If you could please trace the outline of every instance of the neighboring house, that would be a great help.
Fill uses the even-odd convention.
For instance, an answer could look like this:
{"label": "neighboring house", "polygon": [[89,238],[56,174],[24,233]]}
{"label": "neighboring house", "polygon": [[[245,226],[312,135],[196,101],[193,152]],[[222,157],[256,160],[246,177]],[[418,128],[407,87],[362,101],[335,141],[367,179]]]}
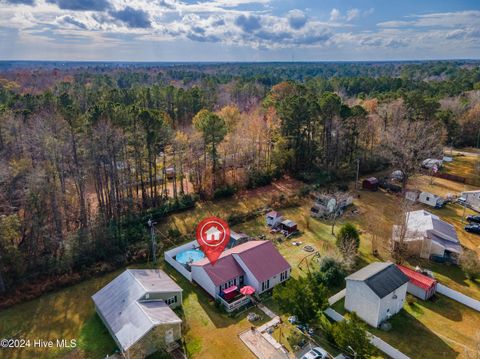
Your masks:
{"label": "neighboring house", "polygon": [[177,341],[181,339],[181,320],[172,309],[182,304],[182,290],[167,274],[160,270],[128,269],[92,296],[97,313],[112,336],[118,347],[127,358],[143,358],[161,349],[166,350],[178,347]]}
{"label": "neighboring house", "polygon": [[461,198],[464,199],[465,203],[470,207],[475,210],[475,211],[480,212],[480,190],[475,190],[473,191],[466,191],[461,193]]}
{"label": "neighboring house", "polygon": [[407,292],[423,300],[427,300],[436,293],[437,281],[434,279],[405,266],[397,265],[397,266],[409,279],[408,287],[407,288]]}
{"label": "neighboring house", "polygon": [[441,197],[431,193],[427,192],[421,192],[418,197],[418,202],[428,205],[435,208],[440,208],[444,206],[445,204],[445,200]]}
{"label": "neighboring house", "polygon": [[316,193],[312,193],[310,196],[314,199],[314,203],[310,211],[311,216],[315,218],[324,218],[333,215],[336,210],[338,215],[342,215],[346,207],[350,206],[353,202],[353,196],[345,195],[345,198],[340,199],[337,205],[337,200],[334,196],[323,194]]}
{"label": "neighboring house", "polygon": [[418,256],[422,258],[457,263],[459,255],[463,252],[462,247],[459,241],[454,227],[450,224],[440,219],[439,217],[424,210],[407,212],[406,216],[405,225],[394,225],[393,230],[392,237],[394,245],[398,245],[402,238],[407,250],[410,254]]}
{"label": "neighboring house", "polygon": [[345,278],[346,280],[345,309],[356,314],[371,326],[376,327],[402,309],[406,295],[409,278],[402,273],[394,263],[374,262]]}
{"label": "neighboring house", "polygon": [[228,244],[227,245],[227,249],[232,248],[236,246],[244,243],[248,241],[249,241],[250,237],[247,234],[243,233],[238,233],[231,230],[230,231],[230,239]]}
{"label": "neighboring house", "polygon": [[[251,299],[238,293],[240,288],[247,285],[254,288],[256,294],[260,294],[271,289],[276,285],[290,278],[291,267],[270,241],[249,241],[224,251],[213,266],[207,258],[191,263],[192,280],[198,284],[215,299],[220,301],[228,311],[234,310],[249,302]],[[225,298],[228,293],[228,299]]]}
{"label": "neighboring house", "polygon": [[279,212],[275,211],[271,211],[266,214],[266,222],[267,226],[274,228],[281,222],[283,221],[283,217],[282,216]]}

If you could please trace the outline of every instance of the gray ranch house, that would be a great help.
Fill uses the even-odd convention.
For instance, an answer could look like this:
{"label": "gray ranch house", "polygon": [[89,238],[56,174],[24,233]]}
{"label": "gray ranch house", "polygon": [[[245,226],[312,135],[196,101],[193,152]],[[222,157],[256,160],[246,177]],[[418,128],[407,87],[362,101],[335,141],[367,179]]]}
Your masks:
{"label": "gray ranch house", "polygon": [[463,252],[463,250],[455,230],[454,226],[442,220],[437,216],[425,210],[409,211],[406,216],[404,225],[394,225],[392,234],[393,244],[396,245],[402,241],[410,254],[418,256],[422,258],[457,263],[459,255]]}
{"label": "gray ranch house", "polygon": [[351,312],[356,312],[357,315],[371,326],[377,327],[383,322],[401,310],[405,300],[409,278],[399,270],[395,264],[387,262],[374,262],[345,278],[346,280],[345,309]]}
{"label": "gray ranch house", "polygon": [[178,342],[181,338],[181,320],[172,309],[182,305],[182,290],[167,274],[160,270],[128,269],[121,274],[92,296],[96,311],[126,359],[143,358],[159,350],[170,350],[178,347]]}

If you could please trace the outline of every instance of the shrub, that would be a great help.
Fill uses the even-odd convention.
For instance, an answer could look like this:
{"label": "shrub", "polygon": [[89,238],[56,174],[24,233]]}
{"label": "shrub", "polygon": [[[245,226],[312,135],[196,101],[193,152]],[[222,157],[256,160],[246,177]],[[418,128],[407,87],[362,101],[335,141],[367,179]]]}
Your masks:
{"label": "shrub", "polygon": [[476,252],[468,249],[466,249],[462,254],[459,259],[459,263],[462,270],[465,274],[468,279],[474,279],[479,276],[480,272],[480,260]]}
{"label": "shrub", "polygon": [[407,295],[407,300],[406,298],[407,303],[409,306],[413,306],[416,302],[416,298],[415,297],[411,295]]}
{"label": "shrub", "polygon": [[247,184],[247,188],[251,189],[264,186],[270,184],[274,178],[275,177],[273,172],[268,170],[261,170],[251,169],[253,170],[249,170],[247,174],[248,176]]}
{"label": "shrub", "polygon": [[216,189],[215,190],[213,196],[216,199],[225,198],[233,196],[237,191],[237,188],[233,186],[227,185]]}
{"label": "shrub", "polygon": [[343,285],[346,272],[343,267],[341,263],[331,257],[324,257],[320,264],[320,270],[316,274],[316,280],[321,283],[328,287],[338,287]]}

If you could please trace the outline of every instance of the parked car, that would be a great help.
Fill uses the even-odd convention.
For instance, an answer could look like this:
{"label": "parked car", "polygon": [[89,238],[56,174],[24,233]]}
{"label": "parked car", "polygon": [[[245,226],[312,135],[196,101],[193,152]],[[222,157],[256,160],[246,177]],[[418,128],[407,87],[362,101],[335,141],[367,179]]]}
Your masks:
{"label": "parked car", "polygon": [[320,347],[315,347],[302,356],[301,359],[327,359],[329,356],[326,350]]}
{"label": "parked car", "polygon": [[468,215],[470,216],[466,216],[468,217],[466,218],[468,222],[473,223],[479,223],[480,225],[480,216],[478,215]]}
{"label": "parked car", "polygon": [[465,231],[470,232],[468,233],[480,234],[480,224],[469,224],[464,227]]}
{"label": "parked car", "polygon": [[394,193],[398,193],[402,191],[402,187],[392,183],[387,179],[389,178],[383,178],[379,180],[379,187],[386,190]]}
{"label": "parked car", "polygon": [[468,203],[467,203],[465,198],[461,197],[457,199],[456,202],[458,204],[465,207],[468,207]]}

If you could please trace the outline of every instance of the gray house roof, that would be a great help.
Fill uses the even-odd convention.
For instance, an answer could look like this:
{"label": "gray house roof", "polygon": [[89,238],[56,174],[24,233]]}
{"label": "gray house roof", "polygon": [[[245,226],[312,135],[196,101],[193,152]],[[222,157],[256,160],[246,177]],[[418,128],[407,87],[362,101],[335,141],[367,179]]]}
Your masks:
{"label": "gray house roof", "polygon": [[160,270],[146,270],[128,269],[121,274],[92,296],[98,313],[121,349],[126,351],[153,328],[158,325],[170,323],[181,323],[181,319],[174,313],[167,304],[162,301],[140,301],[148,293],[178,293],[182,290],[167,274]]}
{"label": "gray house roof", "polygon": [[380,298],[383,298],[409,281],[409,278],[392,263],[388,262],[374,262],[347,277],[346,280],[360,281],[365,282],[370,289]]}

